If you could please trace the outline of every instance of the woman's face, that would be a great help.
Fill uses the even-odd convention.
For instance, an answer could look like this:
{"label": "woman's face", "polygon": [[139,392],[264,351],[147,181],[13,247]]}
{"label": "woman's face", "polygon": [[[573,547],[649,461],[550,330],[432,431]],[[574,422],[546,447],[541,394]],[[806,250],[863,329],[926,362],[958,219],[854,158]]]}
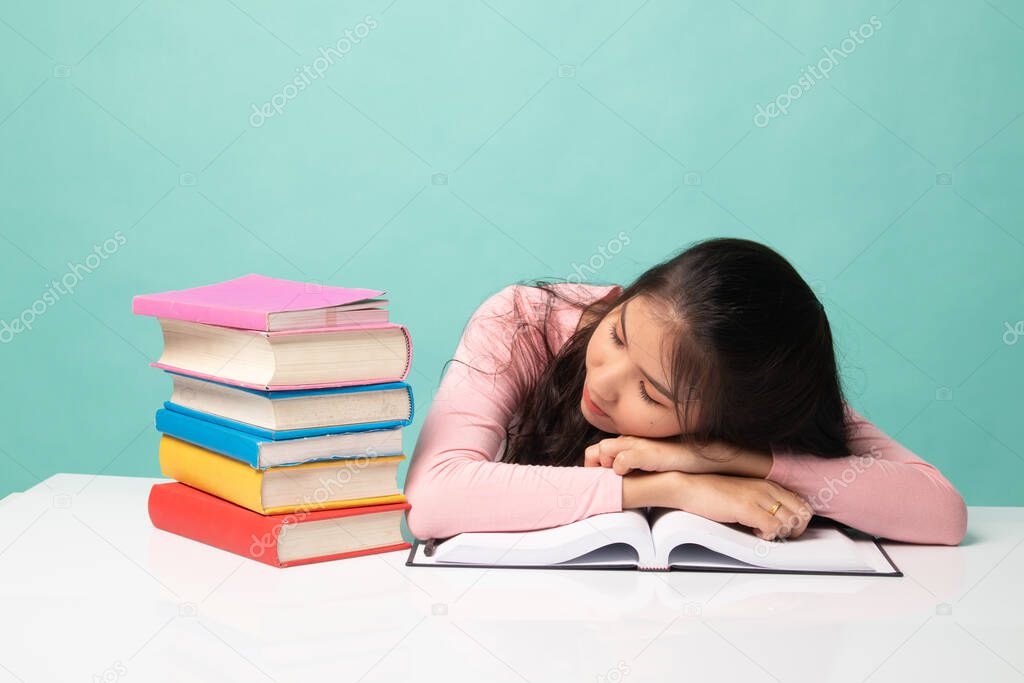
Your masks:
{"label": "woman's face", "polygon": [[655,438],[674,436],[682,432],[674,403],[667,393],[670,343],[664,343],[663,324],[655,317],[649,301],[644,296],[637,296],[611,310],[599,323],[588,343],[586,357],[586,376],[581,403],[582,413],[592,425],[609,433]]}

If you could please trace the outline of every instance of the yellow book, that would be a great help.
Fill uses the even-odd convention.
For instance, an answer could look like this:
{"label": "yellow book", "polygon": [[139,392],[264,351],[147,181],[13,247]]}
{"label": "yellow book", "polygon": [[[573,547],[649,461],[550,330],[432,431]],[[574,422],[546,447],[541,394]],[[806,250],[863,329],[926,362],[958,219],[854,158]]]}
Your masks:
{"label": "yellow book", "polygon": [[255,469],[248,464],[165,434],[160,440],[159,459],[162,473],[168,477],[262,514],[275,514],[405,502],[405,498],[397,486],[397,470],[405,455],[363,457],[306,463],[298,465]]}

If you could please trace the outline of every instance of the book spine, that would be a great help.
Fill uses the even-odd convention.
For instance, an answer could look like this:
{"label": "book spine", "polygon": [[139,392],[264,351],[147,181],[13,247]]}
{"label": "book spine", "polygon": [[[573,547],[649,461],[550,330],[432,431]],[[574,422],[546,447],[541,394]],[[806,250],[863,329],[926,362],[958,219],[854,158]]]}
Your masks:
{"label": "book spine", "polygon": [[159,448],[159,460],[162,473],[167,477],[183,483],[261,514],[265,514],[262,504],[262,472],[242,462],[165,434],[161,438]]}
{"label": "book spine", "polygon": [[203,304],[152,298],[146,295],[133,296],[132,314],[162,318],[255,331],[266,332],[269,324],[269,315],[263,311],[247,309],[243,307],[224,308]]}
{"label": "book spine", "polygon": [[405,549],[412,546],[404,542],[396,544],[283,562],[279,561],[279,538],[286,525],[297,523],[409,509],[409,503],[402,503],[327,513],[288,514],[271,516],[262,516],[181,483],[171,482],[153,485],[148,500],[148,513],[154,527],[214,547],[276,567],[284,567]]}
{"label": "book spine", "polygon": [[278,560],[277,543],[282,520],[269,517],[260,518],[244,508],[228,505],[207,494],[186,496],[174,488],[182,484],[155,484],[151,489],[148,501],[148,511],[151,522],[157,528],[273,566],[282,566]]}
{"label": "book spine", "polygon": [[259,468],[260,438],[256,435],[195,418],[185,413],[172,409],[173,404],[165,402],[165,408],[157,411],[155,419],[156,429],[165,434],[235,459],[254,468]]}

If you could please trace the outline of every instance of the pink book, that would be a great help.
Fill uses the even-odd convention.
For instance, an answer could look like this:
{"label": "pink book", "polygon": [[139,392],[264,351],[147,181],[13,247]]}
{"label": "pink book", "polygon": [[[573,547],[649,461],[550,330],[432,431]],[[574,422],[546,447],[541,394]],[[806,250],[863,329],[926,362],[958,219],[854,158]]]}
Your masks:
{"label": "pink book", "polygon": [[164,352],[153,367],[232,385],[267,391],[309,389],[404,381],[412,363],[412,343],[407,327],[387,320],[387,299],[374,298],[385,291],[315,285],[252,274],[217,284],[133,297],[133,314],[157,317],[164,335]]}
{"label": "pink book", "polygon": [[376,298],[386,292],[382,290],[330,286],[273,278],[257,274],[250,274],[232,280],[187,289],[135,296],[132,303],[134,314],[265,332],[382,323],[387,321],[387,299]]}

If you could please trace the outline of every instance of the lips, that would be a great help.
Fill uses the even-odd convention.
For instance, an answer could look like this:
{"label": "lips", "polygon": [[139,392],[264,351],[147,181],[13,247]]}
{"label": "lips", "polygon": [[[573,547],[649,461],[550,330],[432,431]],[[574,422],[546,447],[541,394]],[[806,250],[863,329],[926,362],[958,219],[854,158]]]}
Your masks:
{"label": "lips", "polygon": [[583,398],[587,405],[590,410],[596,414],[601,416],[608,417],[608,414],[602,410],[594,403],[590,397],[588,388],[584,384],[583,393]]}

